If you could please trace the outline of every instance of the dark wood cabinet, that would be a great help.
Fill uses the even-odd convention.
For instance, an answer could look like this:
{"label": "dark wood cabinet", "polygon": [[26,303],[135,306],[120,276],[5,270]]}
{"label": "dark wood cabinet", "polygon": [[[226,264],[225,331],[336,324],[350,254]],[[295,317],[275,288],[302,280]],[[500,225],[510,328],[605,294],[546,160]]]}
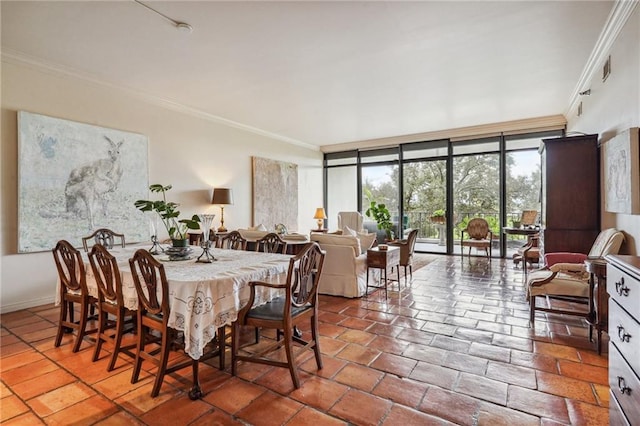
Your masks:
{"label": "dark wood cabinet", "polygon": [[600,230],[600,163],[598,143],[598,134],[547,139],[543,139],[540,149],[542,167],[541,226],[542,231],[540,240],[542,252],[571,252],[588,253]]}

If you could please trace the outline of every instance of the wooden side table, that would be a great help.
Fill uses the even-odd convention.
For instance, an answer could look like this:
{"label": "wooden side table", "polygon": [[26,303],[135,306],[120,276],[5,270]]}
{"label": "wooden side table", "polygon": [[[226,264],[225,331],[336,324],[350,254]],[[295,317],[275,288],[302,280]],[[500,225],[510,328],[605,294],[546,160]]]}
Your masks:
{"label": "wooden side table", "polygon": [[587,320],[590,325],[590,333],[589,338],[592,342],[592,327],[596,329],[597,333],[597,344],[598,354],[601,354],[601,336],[603,331],[608,332],[608,305],[609,295],[607,291],[606,281],[607,261],[601,258],[595,259],[588,259],[584,261],[586,271],[590,274],[589,285],[590,283],[589,298],[589,315]]}
{"label": "wooden side table", "polygon": [[[389,267],[393,272],[393,267],[398,267],[398,285],[400,285],[399,275],[400,247],[387,246],[387,250],[381,250],[380,247],[375,247],[367,250],[367,286],[366,291],[367,295],[369,287],[379,289],[384,287],[385,293],[385,300],[387,297],[388,280],[387,271]],[[384,286],[369,285],[369,268],[379,269],[381,270],[381,274],[384,280]]]}

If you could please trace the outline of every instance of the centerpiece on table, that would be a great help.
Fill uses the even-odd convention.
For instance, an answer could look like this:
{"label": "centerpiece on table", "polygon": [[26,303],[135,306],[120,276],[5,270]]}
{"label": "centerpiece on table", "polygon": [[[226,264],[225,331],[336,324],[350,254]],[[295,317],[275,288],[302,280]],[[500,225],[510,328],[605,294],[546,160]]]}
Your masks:
{"label": "centerpiece on table", "polygon": [[167,201],[166,194],[172,187],[171,185],[164,186],[159,184],[154,184],[149,186],[149,190],[154,193],[162,193],[162,200],[138,200],[134,203],[136,207],[143,212],[156,212],[161,219],[165,227],[172,242],[172,246],[175,250],[168,250],[170,257],[186,257],[191,251],[189,244],[187,230],[190,229],[200,230],[199,224],[200,220],[198,215],[193,215],[191,219],[179,219],[180,211],[178,210],[179,204]]}

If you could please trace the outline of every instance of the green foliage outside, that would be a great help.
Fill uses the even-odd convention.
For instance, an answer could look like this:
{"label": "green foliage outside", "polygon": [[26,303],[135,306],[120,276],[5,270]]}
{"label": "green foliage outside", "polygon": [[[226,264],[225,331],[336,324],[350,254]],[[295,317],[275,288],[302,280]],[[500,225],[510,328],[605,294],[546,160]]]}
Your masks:
{"label": "green foliage outside", "polygon": [[[454,238],[459,238],[460,232],[472,217],[482,217],[487,220],[494,234],[499,235],[500,226],[499,219],[499,156],[495,154],[474,154],[465,156],[461,156],[453,158],[453,187],[454,211],[452,216],[454,232]],[[436,237],[436,230],[429,218],[437,212],[444,213],[446,206],[446,160],[406,163],[403,168],[404,188],[403,201],[405,215],[409,217],[408,227],[420,229],[420,237]],[[522,210],[539,209],[540,168],[535,168],[531,174],[518,174],[514,168],[515,162],[513,156],[507,153],[506,160],[507,213],[508,211],[507,225],[511,225],[514,220],[519,220],[519,215]],[[389,209],[394,223],[398,223],[397,214],[399,204],[397,183],[400,170],[396,164],[392,166],[380,166],[381,170],[385,170],[388,178],[381,182],[375,182],[367,178],[368,175],[363,167],[363,193],[368,200],[375,200],[386,205]],[[362,201],[366,207],[370,203]]]}

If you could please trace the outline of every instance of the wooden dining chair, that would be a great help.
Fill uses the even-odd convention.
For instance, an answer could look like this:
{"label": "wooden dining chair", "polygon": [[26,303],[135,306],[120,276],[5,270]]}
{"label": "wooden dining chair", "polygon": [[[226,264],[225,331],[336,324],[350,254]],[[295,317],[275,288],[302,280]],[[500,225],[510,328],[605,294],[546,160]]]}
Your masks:
{"label": "wooden dining chair", "polygon": [[247,250],[247,240],[236,230],[230,232],[226,235],[220,239],[220,248],[226,249],[241,250]]}
{"label": "wooden dining chair", "polygon": [[200,246],[202,241],[203,234],[204,233],[201,232],[197,233],[188,233],[189,241],[189,245],[191,245]]}
{"label": "wooden dining chair", "polygon": [[[98,333],[93,358],[94,363],[99,359],[102,346],[105,341],[113,347],[110,361],[106,371],[113,371],[119,353],[123,353],[135,359],[135,353],[131,351],[136,346],[135,342],[122,347],[122,338],[125,333],[134,331],[135,312],[125,307],[123,295],[121,274],[115,257],[110,254],[105,246],[96,243],[89,253],[89,259],[94,278],[98,289]],[[114,316],[113,320],[109,320],[109,315]]]}
{"label": "wooden dining chair", "polygon": [[[202,246],[203,234],[202,232],[198,233],[189,233],[189,245]],[[209,234],[210,247],[219,247],[219,237],[212,229]]]}
{"label": "wooden dining chair", "polygon": [[[60,346],[63,333],[75,330],[76,336],[72,351],[78,351],[85,336],[96,332],[98,329],[86,330],[90,307],[95,307],[97,299],[89,295],[86,280],[85,267],[80,253],[67,240],[60,240],[52,250],[60,282],[59,288],[60,294],[60,313],[56,338],[54,344],[56,348]],[[78,321],[74,321],[75,304],[79,305],[80,316]]]}
{"label": "wooden dining chair", "polygon": [[[319,345],[318,322],[318,286],[325,256],[325,252],[314,241],[305,245],[301,252],[290,259],[286,282],[281,284],[256,281],[250,282],[250,298],[246,305],[239,311],[237,320],[232,324],[232,374],[236,375],[238,362],[242,361],[260,363],[289,369],[295,388],[300,387],[295,355],[293,351],[294,343],[302,345],[302,349],[313,348],[318,369],[322,369],[322,361]],[[284,338],[265,345],[260,344],[257,352],[247,353],[248,346],[240,347],[240,335],[242,326],[249,326],[282,330]],[[283,295],[259,306],[253,307],[258,286],[282,290]],[[306,341],[294,334],[293,328],[304,320],[310,320],[311,339]],[[274,357],[267,356],[284,347],[286,362]]]}
{"label": "wooden dining chair", "polygon": [[165,272],[164,265],[157,260],[146,250],[142,249],[136,251],[133,257],[129,260],[130,268],[138,297],[137,322],[137,351],[132,375],[131,383],[137,383],[143,361],[149,361],[157,367],[156,378],[151,393],[151,397],[157,397],[165,375],[192,365],[194,389],[188,394],[193,400],[202,396],[199,389],[198,370],[198,362],[220,354],[221,368],[224,368],[224,350],[218,350],[225,347],[222,341],[224,334],[218,332],[215,341],[216,351],[207,352],[198,360],[190,358],[177,361],[169,367],[168,362],[170,350],[184,351],[184,335],[178,330],[168,326],[170,313],[169,300],[169,287]]}
{"label": "wooden dining chair", "polygon": [[418,234],[418,229],[412,229],[409,233],[406,239],[398,240],[394,242],[389,243],[390,246],[395,246],[400,247],[400,261],[398,266],[397,264],[398,272],[398,278],[399,276],[399,270],[400,266],[403,266],[404,270],[405,286],[407,283],[407,268],[409,268],[409,274],[412,282],[412,270],[413,256],[416,242]]}
{"label": "wooden dining chair", "polygon": [[90,235],[82,238],[83,247],[85,252],[89,252],[89,243],[93,240],[95,244],[100,244],[108,248],[108,249],[112,249],[114,245],[115,239],[119,239],[119,244],[121,247],[125,247],[125,235],[118,233],[106,228],[101,228],[96,230]]}
{"label": "wooden dining chair", "polygon": [[[287,244],[278,234],[274,233],[268,233],[263,237],[257,240],[256,240],[254,248],[255,252],[271,253],[286,254]],[[255,331],[255,343],[258,343],[260,340],[260,328],[256,326]],[[277,330],[277,336],[279,339],[282,335],[281,330]]]}
{"label": "wooden dining chair", "polygon": [[278,234],[274,233],[268,233],[263,237],[257,240],[255,244],[255,251],[259,252],[270,253],[274,253],[285,254],[287,249],[287,244]]}

